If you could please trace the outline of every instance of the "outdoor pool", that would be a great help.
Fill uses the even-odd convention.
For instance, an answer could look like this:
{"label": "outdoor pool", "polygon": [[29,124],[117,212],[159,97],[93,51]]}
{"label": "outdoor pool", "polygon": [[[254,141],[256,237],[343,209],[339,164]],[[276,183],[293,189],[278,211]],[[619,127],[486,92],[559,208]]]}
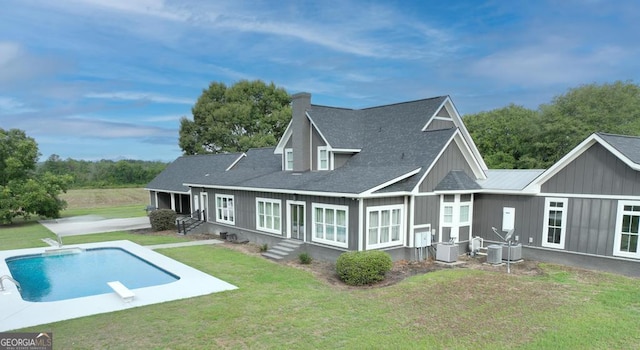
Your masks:
{"label": "outdoor pool", "polygon": [[92,249],[71,249],[53,250],[45,253],[12,257],[5,259],[13,278],[21,284],[20,294],[25,301],[40,302],[63,300],[114,292],[106,283],[112,281],[119,281],[130,289],[154,286],[174,282],[180,278],[121,248],[94,248]]}
{"label": "outdoor pool", "polygon": [[[234,290],[236,286],[170,258],[151,249],[125,240],[117,241],[101,242],[64,246],[63,252],[58,248],[45,247],[14,250],[0,250],[0,275],[11,275],[21,283],[30,283],[9,270],[8,262],[20,260],[25,257],[53,257],[58,254],[62,261],[72,258],[104,259],[96,255],[115,253],[114,249],[125,256],[124,260],[119,262],[115,272],[134,275],[133,281],[125,275],[114,275],[89,283],[90,286],[97,285],[104,289],[87,296],[74,297],[67,293],[66,299],[58,299],[54,301],[31,301],[25,300],[14,284],[7,280],[4,281],[5,290],[0,292],[0,332],[97,314],[111,312],[182,299],[203,296],[208,294]],[[38,283],[44,283],[57,288],[57,284],[64,284],[66,289],[74,289],[69,286],[79,280],[89,279],[74,272],[65,280],[57,282],[47,281],[52,275],[48,272],[36,273],[33,279]],[[133,300],[125,301],[105,283],[114,280],[119,280],[135,294]],[[107,274],[104,269],[113,264],[112,258],[106,263],[97,261],[69,263],[71,265],[83,265],[92,266],[87,273],[91,274],[99,270],[98,276]],[[140,287],[136,284],[147,278],[149,266],[156,273],[160,271],[160,277],[155,277],[149,286]],[[134,264],[141,264],[142,272],[132,272]],[[31,294],[46,294],[37,290]],[[41,264],[38,260],[34,260],[30,263]],[[79,254],[64,254],[75,251]]]}

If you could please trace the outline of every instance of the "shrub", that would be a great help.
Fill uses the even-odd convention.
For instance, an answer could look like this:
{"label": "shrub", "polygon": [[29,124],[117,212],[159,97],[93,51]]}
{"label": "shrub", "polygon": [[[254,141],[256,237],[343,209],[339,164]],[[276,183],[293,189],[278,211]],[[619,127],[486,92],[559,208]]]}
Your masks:
{"label": "shrub", "polygon": [[260,247],[260,252],[266,252],[268,249],[268,244],[264,243],[266,244],[262,244]]}
{"label": "shrub", "polygon": [[372,251],[346,252],[341,254],[337,260],[336,265],[336,270],[339,277],[342,281],[349,285],[366,285],[381,281],[385,278],[385,274],[392,269],[392,261],[390,256],[383,251]]}
{"label": "shrub", "polygon": [[176,219],[177,215],[175,211],[168,209],[159,209],[149,213],[149,217],[152,230],[155,231],[173,230],[176,229]]}
{"label": "shrub", "polygon": [[302,264],[311,264],[312,260],[311,256],[307,253],[306,252],[299,254],[298,259],[299,257],[299,262]]}

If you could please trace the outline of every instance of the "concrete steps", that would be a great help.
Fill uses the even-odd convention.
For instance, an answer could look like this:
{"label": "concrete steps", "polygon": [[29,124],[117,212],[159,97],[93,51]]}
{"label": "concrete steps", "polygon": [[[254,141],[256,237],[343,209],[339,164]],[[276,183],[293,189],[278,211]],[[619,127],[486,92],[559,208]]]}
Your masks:
{"label": "concrete steps", "polygon": [[261,255],[270,259],[279,261],[291,259],[291,257],[295,257],[299,253],[300,249],[304,244],[304,242],[297,240],[286,239],[271,247],[265,252]]}

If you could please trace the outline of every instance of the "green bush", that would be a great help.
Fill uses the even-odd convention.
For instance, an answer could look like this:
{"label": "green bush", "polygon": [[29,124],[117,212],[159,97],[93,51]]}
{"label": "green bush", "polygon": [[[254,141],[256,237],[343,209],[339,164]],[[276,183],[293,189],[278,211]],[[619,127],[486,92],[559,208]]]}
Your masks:
{"label": "green bush", "polygon": [[155,231],[176,230],[176,221],[177,215],[175,211],[168,209],[161,209],[153,211],[149,212],[149,217],[152,230]]}
{"label": "green bush", "polygon": [[336,264],[336,271],[340,279],[348,285],[365,285],[384,280],[386,273],[391,270],[393,264],[390,256],[385,252],[373,250],[375,251],[346,252],[341,254],[338,258]]}
{"label": "green bush", "polygon": [[260,247],[260,252],[266,252],[268,249],[268,244],[264,243],[266,244],[262,244]]}
{"label": "green bush", "polygon": [[311,256],[307,253],[306,252],[299,254],[298,259],[299,257],[299,262],[302,264],[311,264],[312,260]]}

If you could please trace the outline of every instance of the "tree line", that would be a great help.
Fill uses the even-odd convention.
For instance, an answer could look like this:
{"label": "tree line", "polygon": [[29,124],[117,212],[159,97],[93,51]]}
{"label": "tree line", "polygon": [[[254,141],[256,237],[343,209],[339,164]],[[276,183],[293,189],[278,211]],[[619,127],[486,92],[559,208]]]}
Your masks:
{"label": "tree line", "polygon": [[138,186],[145,185],[158,175],[167,165],[167,163],[158,161],[126,160],[120,160],[116,161],[110,160],[90,161],[70,159],[72,158],[62,159],[59,155],[53,154],[45,161],[37,165],[37,174],[69,175],[72,179],[70,184],[70,188],[97,188],[131,186]]}
{"label": "tree line", "polygon": [[594,132],[610,133],[624,135],[640,136],[640,86],[629,82],[619,82],[600,84],[589,84],[570,89],[566,93],[554,97],[550,103],[541,105],[535,110],[512,104],[498,109],[464,116],[464,122],[486,163],[489,168],[512,169],[544,169],[549,167]]}

